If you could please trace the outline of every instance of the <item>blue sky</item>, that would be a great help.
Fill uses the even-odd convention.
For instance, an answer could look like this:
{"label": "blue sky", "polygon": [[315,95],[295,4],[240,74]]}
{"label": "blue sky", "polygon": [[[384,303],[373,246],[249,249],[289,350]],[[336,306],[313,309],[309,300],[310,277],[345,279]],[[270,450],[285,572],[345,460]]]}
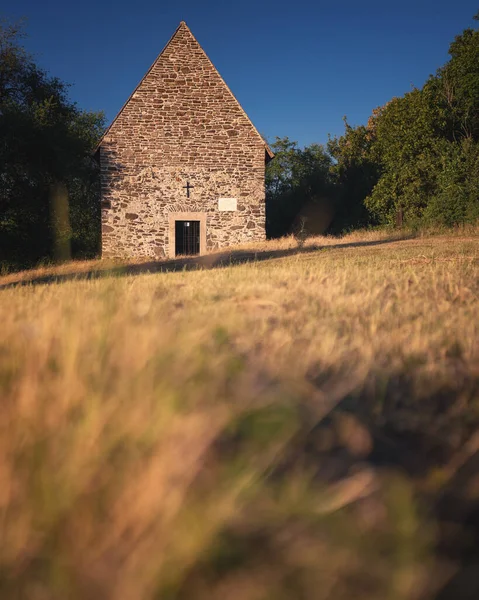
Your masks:
{"label": "blue sky", "polygon": [[426,78],[447,60],[448,45],[455,35],[474,24],[472,18],[479,8],[478,0],[407,0],[392,3],[388,0],[294,1],[228,0],[83,0],[79,2],[64,0],[1,0],[0,13],[10,18],[27,17],[27,47],[36,57],[38,63],[52,74],[72,84],[70,96],[84,109],[105,111],[108,121],[112,119],[175,30],[181,20],[185,20],[260,132],[270,138],[287,136],[303,145],[314,142],[326,143],[328,134],[341,134],[343,130],[342,116],[346,114],[351,124],[365,123],[372,109],[424,82]]}

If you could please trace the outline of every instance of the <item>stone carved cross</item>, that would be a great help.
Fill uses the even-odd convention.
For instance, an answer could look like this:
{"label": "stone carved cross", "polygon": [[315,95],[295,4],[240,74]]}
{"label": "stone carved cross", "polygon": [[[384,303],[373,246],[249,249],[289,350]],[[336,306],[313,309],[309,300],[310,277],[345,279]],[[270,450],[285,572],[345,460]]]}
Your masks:
{"label": "stone carved cross", "polygon": [[190,198],[190,189],[192,189],[195,187],[191,185],[190,184],[188,181],[186,186],[183,186],[185,190],[186,188],[187,194],[187,198]]}

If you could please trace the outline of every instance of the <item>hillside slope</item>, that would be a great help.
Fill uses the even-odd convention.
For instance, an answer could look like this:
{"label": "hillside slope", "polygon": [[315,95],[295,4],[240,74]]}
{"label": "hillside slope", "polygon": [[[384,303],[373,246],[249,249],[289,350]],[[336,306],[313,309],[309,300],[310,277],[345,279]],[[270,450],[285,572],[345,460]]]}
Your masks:
{"label": "hillside slope", "polygon": [[4,598],[221,598],[251,600],[266,598],[465,598],[475,584],[468,573],[479,565],[479,490],[476,465],[479,454],[479,238],[474,235],[392,240],[381,234],[340,239],[316,238],[299,245],[293,239],[180,261],[129,265],[95,262],[9,275],[0,279],[0,397],[0,509],[1,513],[0,594]]}

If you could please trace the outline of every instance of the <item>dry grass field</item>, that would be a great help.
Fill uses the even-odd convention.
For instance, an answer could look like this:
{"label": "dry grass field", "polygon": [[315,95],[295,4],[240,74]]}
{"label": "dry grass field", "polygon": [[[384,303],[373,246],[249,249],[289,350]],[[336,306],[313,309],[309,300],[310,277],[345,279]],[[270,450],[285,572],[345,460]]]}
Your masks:
{"label": "dry grass field", "polygon": [[6,599],[177,600],[319,600],[450,599],[479,597],[479,233],[473,230],[466,233],[393,240],[385,233],[356,234],[342,239],[315,238],[298,245],[293,238],[185,260],[129,264],[88,261],[0,277],[0,597]]}

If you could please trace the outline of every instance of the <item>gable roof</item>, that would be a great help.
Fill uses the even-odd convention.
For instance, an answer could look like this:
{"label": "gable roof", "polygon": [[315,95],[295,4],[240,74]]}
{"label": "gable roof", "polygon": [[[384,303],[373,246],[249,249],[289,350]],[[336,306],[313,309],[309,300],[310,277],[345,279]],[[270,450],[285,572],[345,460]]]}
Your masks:
{"label": "gable roof", "polygon": [[171,38],[157,57],[123,105],[118,113],[103,134],[95,149],[94,153],[96,154],[105,139],[108,135],[113,126],[127,106],[132,98],[170,45],[178,34],[182,29],[187,31],[197,44],[203,54],[217,74],[223,84],[251,126],[254,131],[261,140],[265,147],[266,159],[267,162],[274,158],[274,154],[268,144],[262,137],[226,83],[217,70],[208,56],[187,26],[185,21],[181,21]]}

